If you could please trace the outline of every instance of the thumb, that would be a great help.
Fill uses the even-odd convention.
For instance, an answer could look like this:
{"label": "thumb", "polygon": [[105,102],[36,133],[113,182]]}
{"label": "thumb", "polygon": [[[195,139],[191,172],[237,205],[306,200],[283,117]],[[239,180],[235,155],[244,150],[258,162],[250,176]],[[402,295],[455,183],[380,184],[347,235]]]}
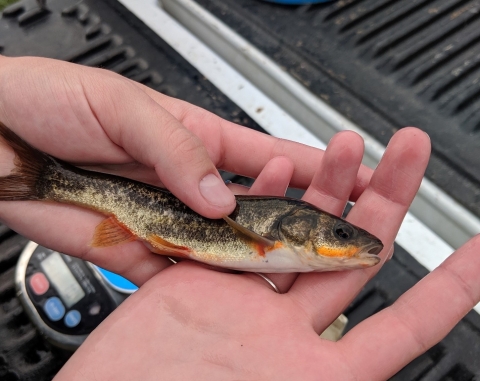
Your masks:
{"label": "thumb", "polygon": [[231,213],[236,205],[234,196],[224,183],[201,140],[186,128],[175,118],[136,86],[120,77],[100,78],[108,82],[105,90],[105,82],[99,89],[95,80],[84,85],[85,95],[94,114],[111,140],[120,146],[137,161],[149,167],[154,168],[162,183],[176,196],[189,207],[207,218],[220,218]]}
{"label": "thumb", "polygon": [[170,134],[166,136],[162,134],[164,141],[158,145],[164,151],[158,154],[155,166],[156,172],[167,188],[192,209],[208,218],[220,218],[232,212],[236,204],[233,193],[228,189],[210,158],[206,149],[200,139],[188,130],[175,119],[171,117],[173,119],[168,127],[163,128],[164,132],[170,129]]}

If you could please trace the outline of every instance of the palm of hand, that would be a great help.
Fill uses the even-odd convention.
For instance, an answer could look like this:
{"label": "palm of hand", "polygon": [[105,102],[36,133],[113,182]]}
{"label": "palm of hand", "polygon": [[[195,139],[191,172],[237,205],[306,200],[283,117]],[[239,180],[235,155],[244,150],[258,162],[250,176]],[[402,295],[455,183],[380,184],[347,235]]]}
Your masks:
{"label": "palm of hand", "polygon": [[[345,300],[332,298],[333,290],[324,289],[325,295],[317,292],[315,298],[318,304],[312,309],[294,286],[287,294],[277,294],[264,285],[244,276],[215,272],[187,262],[176,265],[155,276],[119,307],[100,327],[95,330],[57,376],[59,380],[124,380],[132,379],[153,380],[162,379],[177,380],[385,380],[445,335],[453,324],[471,308],[472,298],[480,298],[480,287],[465,290],[454,274],[470,263],[465,257],[469,251],[471,260],[475,250],[475,241],[440,270],[433,273],[393,305],[357,326],[337,343],[319,339],[317,334],[327,326],[334,311],[342,310]],[[447,286],[445,294],[433,296],[432,289]],[[442,317],[442,326],[431,324],[439,312]],[[474,270],[464,274],[470,282],[476,276]],[[454,294],[456,298],[454,309],[449,303]],[[477,238],[476,251],[480,244]],[[478,258],[476,268],[480,267]]]}
{"label": "palm of hand", "polygon": [[[124,303],[89,339],[79,350],[65,369],[57,377],[74,380],[78,358],[91,363],[89,367],[93,371],[80,374],[83,379],[128,379],[125,369],[135,369],[134,378],[145,380],[155,379],[182,380],[202,379],[215,380],[315,380],[321,375],[323,379],[350,379],[347,366],[341,362],[340,350],[333,343],[319,339],[301,306],[285,295],[279,295],[242,276],[213,272],[190,264],[182,263],[164,272],[162,277],[155,278],[142,287],[140,291]],[[111,359],[119,366],[105,368],[99,365]],[[142,351],[125,351],[125,342],[131,348],[142,348]],[[339,370],[345,371],[345,378],[339,377]]]}

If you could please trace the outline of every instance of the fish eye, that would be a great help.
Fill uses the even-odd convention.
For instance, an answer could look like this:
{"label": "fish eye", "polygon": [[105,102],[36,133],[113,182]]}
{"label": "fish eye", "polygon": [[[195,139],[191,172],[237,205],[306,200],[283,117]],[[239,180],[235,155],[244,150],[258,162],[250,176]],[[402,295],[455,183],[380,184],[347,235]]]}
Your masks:
{"label": "fish eye", "polygon": [[355,233],[356,233],[354,228],[352,226],[345,223],[340,223],[335,226],[334,231],[336,236],[342,240],[347,240],[354,237]]}

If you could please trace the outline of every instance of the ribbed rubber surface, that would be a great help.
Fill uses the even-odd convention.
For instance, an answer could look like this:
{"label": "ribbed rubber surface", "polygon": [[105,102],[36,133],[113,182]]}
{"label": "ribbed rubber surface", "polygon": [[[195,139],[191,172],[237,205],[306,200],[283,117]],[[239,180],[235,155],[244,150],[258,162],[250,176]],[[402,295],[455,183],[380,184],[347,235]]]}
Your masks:
{"label": "ribbed rubber surface", "polygon": [[108,69],[144,84],[164,94],[180,98],[212,111],[225,118],[258,130],[263,130],[173,50],[137,19],[126,12],[119,16],[123,7],[115,1],[95,1],[51,0],[47,1],[47,10],[41,10],[34,0],[17,2],[4,10],[0,25],[0,53],[8,56],[35,55],[59,59],[85,65]]}
{"label": "ribbed rubber surface", "polygon": [[394,131],[405,126],[419,126],[432,137],[434,154],[427,173],[428,177],[480,217],[480,0],[345,0],[319,5],[291,6],[278,5],[255,0],[195,0],[272,58],[314,93],[385,144]]}
{"label": "ribbed rubber surface", "polygon": [[[69,0],[53,0],[47,2],[50,12],[44,12],[38,9],[33,1],[24,1],[8,9],[8,16],[0,20],[0,44],[7,55],[35,54],[69,60],[83,64],[105,67],[141,81],[158,90],[174,95],[211,110],[230,120],[259,129],[257,125],[160,39],[115,1],[86,1],[79,3]],[[13,277],[15,264],[26,240],[0,224],[0,380],[49,380],[68,358],[68,354],[54,349],[37,335],[15,296]],[[480,316],[472,312],[438,345],[403,369],[393,380],[474,380],[476,375],[480,375]],[[349,329],[372,314],[393,303],[402,293],[413,285],[428,272],[402,249],[397,246],[395,256],[367,286],[347,310],[346,314],[350,320]],[[225,178],[247,185],[251,184],[250,180],[224,173]],[[298,191],[290,195],[301,196]]]}

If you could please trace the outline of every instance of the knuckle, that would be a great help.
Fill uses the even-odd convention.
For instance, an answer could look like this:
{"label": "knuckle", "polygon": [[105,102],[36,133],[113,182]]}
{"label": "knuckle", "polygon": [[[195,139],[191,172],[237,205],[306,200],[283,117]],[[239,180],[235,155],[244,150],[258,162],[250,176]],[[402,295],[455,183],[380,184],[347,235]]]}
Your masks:
{"label": "knuckle", "polygon": [[194,135],[182,127],[174,126],[166,140],[167,146],[171,153],[171,159],[175,161],[180,161],[184,164],[193,165],[201,165],[208,161],[208,156],[206,150],[200,140]]}

